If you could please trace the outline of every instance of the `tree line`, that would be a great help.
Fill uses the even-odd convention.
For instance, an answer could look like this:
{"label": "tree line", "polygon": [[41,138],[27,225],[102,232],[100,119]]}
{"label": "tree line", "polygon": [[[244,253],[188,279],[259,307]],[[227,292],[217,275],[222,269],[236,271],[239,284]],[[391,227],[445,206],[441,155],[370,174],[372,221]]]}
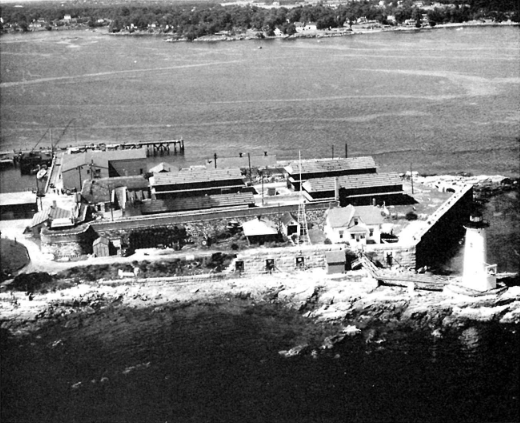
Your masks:
{"label": "tree line", "polygon": [[[457,23],[484,18],[490,18],[496,21],[502,21],[510,18],[516,22],[520,21],[519,7],[517,0],[472,0],[449,7],[437,8],[427,12],[419,7],[415,7],[412,0],[406,0],[399,6],[396,1],[387,1],[382,8],[377,0],[367,0],[359,2],[352,2],[332,9],[325,4],[307,5],[291,8],[282,7],[269,9],[249,5],[245,7],[214,4],[176,5],[167,4],[154,6],[141,5],[129,6],[108,6],[97,8],[89,7],[35,6],[24,8],[5,6],[1,8],[3,26],[15,24],[24,30],[32,22],[43,19],[49,25],[64,25],[64,15],[70,15],[74,24],[82,24],[92,27],[100,25],[109,25],[110,31],[143,31],[171,33],[191,39],[224,31],[231,33],[238,33],[250,29],[256,30],[267,35],[273,35],[276,28],[288,35],[295,34],[295,22],[315,22],[317,29],[336,28],[354,24],[361,17],[384,24],[400,24],[409,19],[419,19],[426,13],[431,25],[446,23]],[[422,3],[427,6],[431,1],[427,0]],[[396,20],[389,20],[388,16],[394,16]]]}

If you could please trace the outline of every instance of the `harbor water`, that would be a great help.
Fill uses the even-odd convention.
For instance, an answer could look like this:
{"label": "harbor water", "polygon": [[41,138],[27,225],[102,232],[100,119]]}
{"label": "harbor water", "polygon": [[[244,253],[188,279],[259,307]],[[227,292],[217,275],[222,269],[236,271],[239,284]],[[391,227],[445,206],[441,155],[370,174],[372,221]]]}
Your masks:
{"label": "harbor water", "polygon": [[[233,156],[239,152],[276,155],[280,159],[326,157],[348,155],[372,155],[382,171],[440,173],[466,172],[518,176],[520,67],[518,27],[478,27],[456,31],[451,29],[307,40],[219,43],[164,43],[157,37],[108,37],[91,31],[2,36],[0,40],[0,150],[31,149],[51,126],[54,141],[63,145],[185,138],[186,154],[152,159],[184,165],[199,164],[214,155]],[[50,322],[35,334],[15,339],[2,330],[1,420],[8,422],[502,422],[519,421],[519,328],[489,323],[451,329],[439,338],[426,331],[380,328],[378,342],[367,343],[361,335],[316,356],[285,358],[277,353],[303,342],[320,339],[327,328],[308,321],[295,312],[274,305],[231,299],[222,303],[176,307],[155,314],[150,310],[112,309],[75,319],[73,324]],[[514,192],[492,199],[486,206],[489,227],[490,261],[499,264],[499,271],[518,271],[518,192]],[[16,169],[1,171],[0,192],[33,188],[34,176],[21,177]],[[47,134],[40,144],[47,146],[52,142]],[[73,118],[75,124],[62,131]]]}

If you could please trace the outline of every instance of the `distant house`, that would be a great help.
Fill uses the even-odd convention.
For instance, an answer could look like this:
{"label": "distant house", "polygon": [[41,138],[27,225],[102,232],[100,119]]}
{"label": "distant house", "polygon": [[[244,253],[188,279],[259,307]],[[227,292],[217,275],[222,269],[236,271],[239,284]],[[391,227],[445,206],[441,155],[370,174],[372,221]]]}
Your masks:
{"label": "distant house", "polygon": [[71,22],[72,18],[70,14],[65,14],[63,20],[63,21],[67,22]]}
{"label": "distant house", "polygon": [[303,28],[304,31],[316,31],[317,27],[316,23],[314,22],[306,22]]}
{"label": "distant house", "polygon": [[381,227],[384,221],[381,208],[370,206],[363,206],[355,207],[350,205],[344,208],[338,207],[327,210],[326,214],[325,233],[332,243],[347,243],[353,247],[365,245],[368,243],[380,243]]}
{"label": "distant house", "polygon": [[296,32],[300,33],[303,32],[305,25],[304,23],[300,22],[294,22],[295,27],[296,31]]}
{"label": "distant house", "polygon": [[260,218],[256,218],[256,219],[243,223],[243,232],[247,239],[250,244],[263,244],[264,242],[268,242],[277,241],[279,238],[279,233],[275,223],[267,219]]}
{"label": "distant house", "polygon": [[283,31],[277,27],[277,28],[274,29],[274,32],[275,36],[279,36],[278,37],[283,35]]}

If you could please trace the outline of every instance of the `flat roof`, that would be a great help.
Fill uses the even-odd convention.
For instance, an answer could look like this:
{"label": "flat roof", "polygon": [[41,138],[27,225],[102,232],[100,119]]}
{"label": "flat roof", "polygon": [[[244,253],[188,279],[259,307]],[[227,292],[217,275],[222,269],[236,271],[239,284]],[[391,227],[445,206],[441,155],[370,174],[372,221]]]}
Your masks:
{"label": "flat roof", "polygon": [[36,198],[37,200],[36,194],[29,191],[24,191],[22,192],[0,193],[0,206],[9,205],[34,204],[36,204]]}

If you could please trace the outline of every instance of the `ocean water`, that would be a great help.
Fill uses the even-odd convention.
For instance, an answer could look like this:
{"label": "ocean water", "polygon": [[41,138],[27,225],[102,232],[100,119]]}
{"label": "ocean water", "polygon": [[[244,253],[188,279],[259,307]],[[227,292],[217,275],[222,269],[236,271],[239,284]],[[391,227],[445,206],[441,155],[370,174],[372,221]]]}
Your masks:
{"label": "ocean water", "polygon": [[[5,35],[0,40],[0,151],[23,147],[30,149],[43,137],[39,145],[50,146],[51,138],[48,129],[52,127],[52,141],[60,146],[98,141],[113,142],[183,138],[187,141],[183,163],[196,164],[218,152],[219,156],[233,156],[240,152],[275,154],[280,159],[296,158],[300,150],[303,158],[328,157],[344,155],[346,143],[350,155],[373,155],[382,171],[404,171],[410,168],[426,173],[467,172],[519,175],[519,129],[520,59],[518,52],[520,33],[517,27],[478,27],[457,31],[450,29],[416,32],[396,32],[324,39],[255,41],[210,43],[166,43],[159,37],[109,37],[91,31],[34,33],[29,35]],[[72,125],[63,133],[64,127],[74,119]]]}
{"label": "ocean water", "polygon": [[364,334],[349,339],[332,350],[320,350],[316,359],[308,355],[284,359],[278,352],[306,341],[316,347],[330,329],[307,321],[296,313],[273,305],[255,305],[235,299],[218,304],[171,308],[159,313],[148,310],[106,310],[77,320],[66,330],[63,321],[21,341],[10,340],[2,343],[2,422],[292,422],[513,422],[519,419],[519,339],[517,329],[492,324],[471,326],[447,332],[442,338],[433,337],[429,331],[378,327],[377,342],[366,343]]}

